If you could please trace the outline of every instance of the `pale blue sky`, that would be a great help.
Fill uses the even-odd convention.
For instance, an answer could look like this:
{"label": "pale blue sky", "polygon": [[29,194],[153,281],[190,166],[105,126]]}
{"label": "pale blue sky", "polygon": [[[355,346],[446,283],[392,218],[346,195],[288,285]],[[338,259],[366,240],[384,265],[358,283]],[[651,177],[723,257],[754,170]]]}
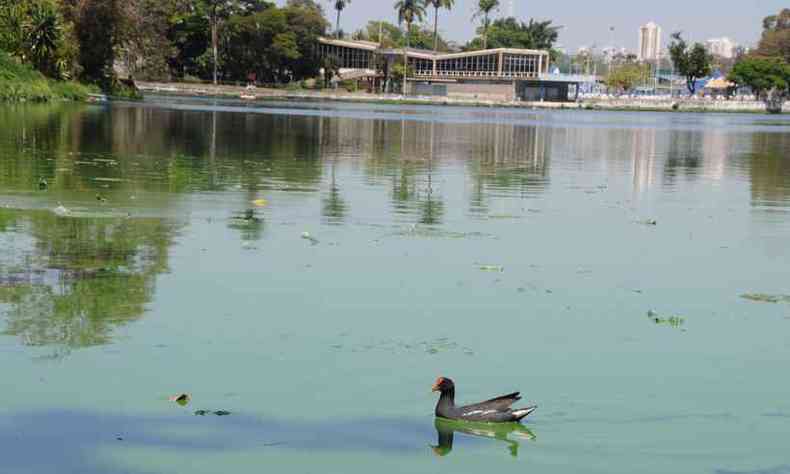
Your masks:
{"label": "pale blue sky", "polygon": [[[608,45],[612,42],[609,27],[615,26],[614,39],[616,45],[635,50],[638,44],[638,27],[652,20],[661,26],[665,43],[670,33],[682,29],[692,40],[703,41],[708,38],[726,36],[748,46],[756,43],[759,38],[762,18],[789,6],[787,0],[660,0],[649,2],[638,0],[557,0],[549,1],[513,0],[515,16],[521,19],[551,19],[557,24],[565,26],[561,32],[559,43],[573,52],[581,45],[589,46],[594,43],[601,47]],[[353,0],[341,17],[342,28],[346,31],[353,31],[371,19],[397,22],[397,16],[393,8],[394,0]],[[453,12],[440,11],[440,28],[447,38],[464,43],[473,36],[475,26],[471,20],[476,0],[457,0]],[[319,0],[326,10],[329,18],[334,22],[333,1]],[[506,13],[508,0],[501,0],[503,5],[501,13]],[[432,23],[432,9],[428,19]],[[281,5],[286,0],[277,0]]]}

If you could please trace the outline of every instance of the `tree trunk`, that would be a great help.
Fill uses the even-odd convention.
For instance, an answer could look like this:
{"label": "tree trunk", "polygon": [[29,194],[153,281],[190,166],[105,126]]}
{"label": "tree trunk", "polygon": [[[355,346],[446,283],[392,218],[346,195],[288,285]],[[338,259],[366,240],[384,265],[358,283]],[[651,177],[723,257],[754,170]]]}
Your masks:
{"label": "tree trunk", "polygon": [[484,19],[483,43],[483,50],[487,49],[487,34],[489,23],[488,19],[488,15],[486,12]]}
{"label": "tree trunk", "polygon": [[212,45],[213,67],[213,84],[217,86],[218,80],[218,33],[216,11],[210,20],[211,24],[211,39]]}
{"label": "tree trunk", "polygon": [[410,46],[410,29],[411,23],[407,21],[406,42],[406,46],[403,51],[404,59],[403,71],[402,86],[402,95],[405,96],[407,87],[406,86],[408,71],[408,57],[407,52]]}
{"label": "tree trunk", "polygon": [[765,94],[763,99],[766,105],[766,109],[768,113],[773,114],[781,114],[786,97],[785,92],[774,87]]}
{"label": "tree trunk", "polygon": [[438,16],[439,6],[435,7],[435,12],[434,33],[434,43],[433,48],[434,52],[436,52],[438,47]]}
{"label": "tree trunk", "polygon": [[336,27],[336,38],[339,39],[340,39],[340,20],[341,10],[339,9],[337,10]]}

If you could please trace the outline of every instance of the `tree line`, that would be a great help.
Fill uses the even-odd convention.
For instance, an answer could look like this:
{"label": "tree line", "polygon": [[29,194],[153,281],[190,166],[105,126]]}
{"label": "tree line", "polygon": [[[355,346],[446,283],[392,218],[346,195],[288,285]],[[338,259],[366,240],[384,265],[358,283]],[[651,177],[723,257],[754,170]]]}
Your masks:
{"label": "tree line", "polygon": [[243,81],[254,75],[262,82],[288,82],[316,76],[320,67],[312,54],[317,37],[326,33],[328,26],[321,5],[313,0],[289,0],[282,8],[267,0],[0,0],[0,48],[54,79],[75,79],[105,85],[128,76],[149,79],[174,79],[197,78],[217,81]]}
{"label": "tree line", "polygon": [[[0,49],[29,64],[50,78],[78,80],[108,86],[128,77],[152,80],[203,80],[235,82],[253,80],[264,83],[288,83],[318,76],[323,65],[313,52],[317,38],[328,33],[331,28],[320,0],[289,0],[281,7],[272,0],[0,0]],[[474,19],[479,20],[478,36],[465,45],[452,44],[439,35],[440,12],[454,9],[455,0],[397,0],[394,4],[401,25],[375,21],[353,34],[353,38],[381,42],[391,47],[414,47],[439,51],[466,50],[501,47],[550,49],[557,40],[558,28],[549,22],[520,22],[514,18],[491,19],[499,6],[499,0],[478,0]],[[352,0],[328,0],[336,11],[335,34],[342,38],[341,14]],[[433,16],[433,29],[422,25],[430,9]]]}

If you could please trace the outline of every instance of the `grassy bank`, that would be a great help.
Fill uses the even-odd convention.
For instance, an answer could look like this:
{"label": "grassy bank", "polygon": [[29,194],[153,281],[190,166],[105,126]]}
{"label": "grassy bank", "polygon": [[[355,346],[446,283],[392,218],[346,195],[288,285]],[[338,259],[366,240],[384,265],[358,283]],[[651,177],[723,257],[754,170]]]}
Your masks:
{"label": "grassy bank", "polygon": [[87,98],[88,94],[95,91],[90,87],[74,82],[63,82],[50,80],[26,64],[21,64],[4,52],[0,50],[0,102],[21,102],[25,101],[38,102],[44,102],[58,100],[83,100]]}

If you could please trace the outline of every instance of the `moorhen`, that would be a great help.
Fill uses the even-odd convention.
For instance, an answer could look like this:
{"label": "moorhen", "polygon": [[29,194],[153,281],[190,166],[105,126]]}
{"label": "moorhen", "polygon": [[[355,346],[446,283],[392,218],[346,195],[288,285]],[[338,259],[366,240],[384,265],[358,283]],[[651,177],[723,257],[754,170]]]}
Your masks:
{"label": "moorhen", "polygon": [[510,408],[512,404],[521,399],[519,391],[474,404],[457,407],[454,400],[455,394],[455,385],[451,379],[439,376],[432,388],[433,392],[438,390],[441,394],[435,409],[435,415],[440,418],[480,422],[498,423],[517,422],[524,418],[536,410],[538,406],[533,406],[517,409]]}

